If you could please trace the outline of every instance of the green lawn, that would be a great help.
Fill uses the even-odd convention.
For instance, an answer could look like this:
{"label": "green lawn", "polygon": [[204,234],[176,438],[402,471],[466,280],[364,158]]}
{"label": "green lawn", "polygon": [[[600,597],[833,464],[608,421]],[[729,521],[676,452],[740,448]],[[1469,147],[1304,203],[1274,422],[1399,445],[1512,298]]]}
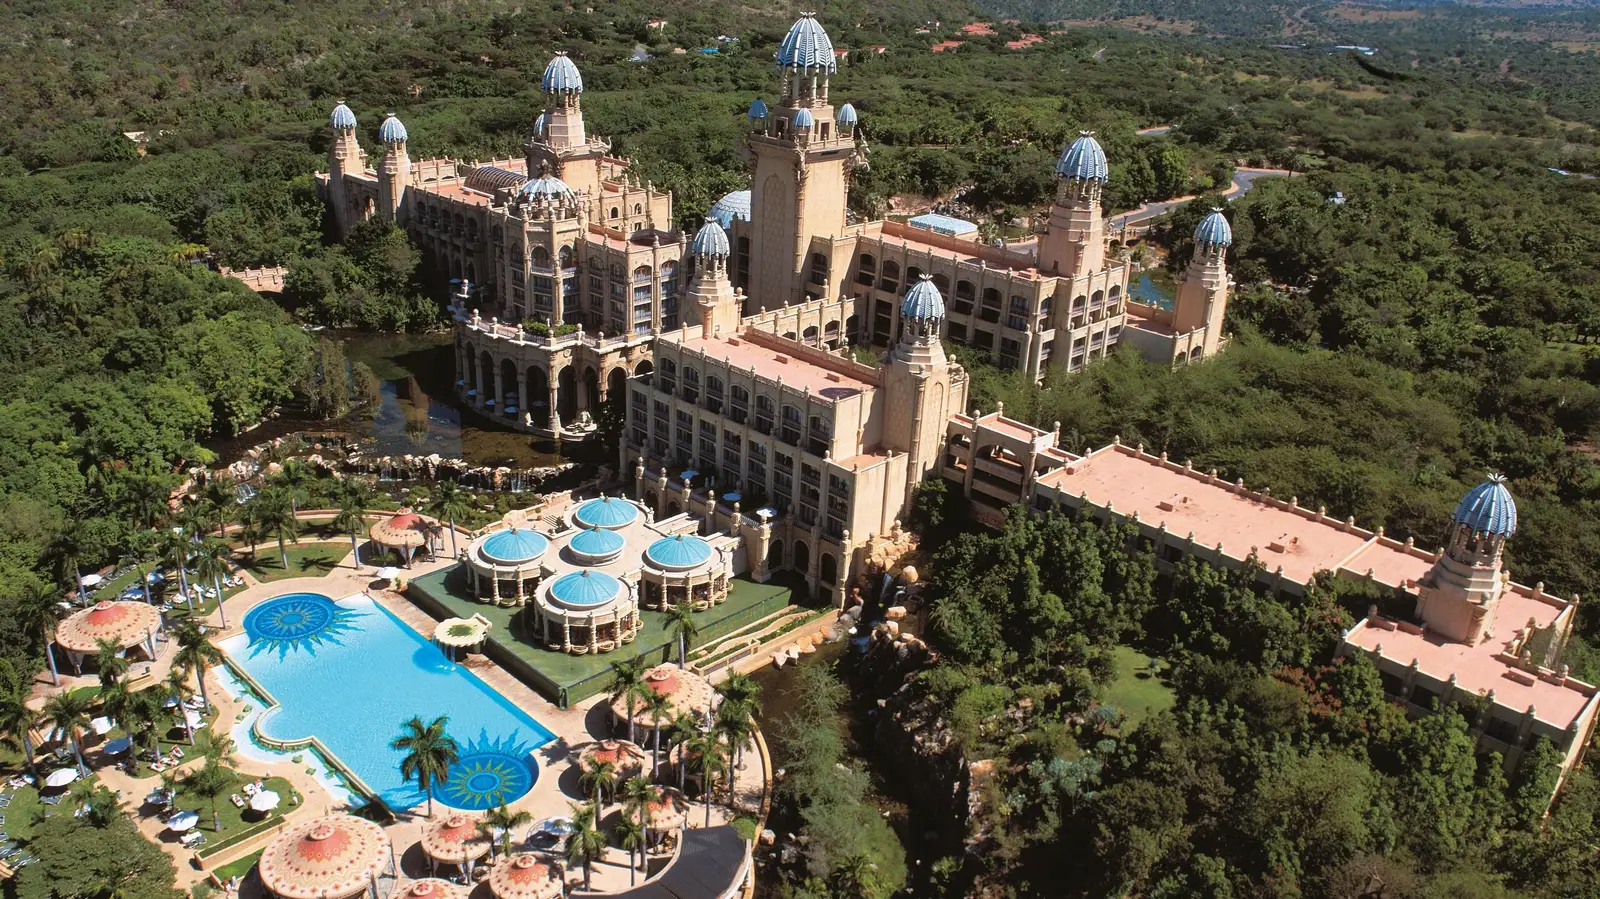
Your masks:
{"label": "green lawn", "polygon": [[[676,659],[676,646],[669,644],[663,612],[641,611],[642,631],[633,643],[615,652],[581,656],[551,650],[517,638],[521,626],[513,627],[513,619],[519,609],[477,603],[464,593],[462,579],[453,568],[426,575],[411,582],[406,594],[437,618],[439,612],[429,606],[436,603],[451,615],[467,617],[480,613],[493,624],[490,639],[536,670],[538,674],[568,691],[569,704],[606,688],[610,682],[602,676],[608,673],[612,662],[639,654],[653,663]],[[696,615],[700,630],[696,645],[712,640],[792,604],[804,604],[802,592],[791,582],[761,584],[740,577],[731,581],[728,601]],[[546,685],[534,681],[529,684],[554,701],[559,701]]]}
{"label": "green lawn", "polygon": [[313,543],[288,546],[287,553],[289,565],[287,571],[283,566],[275,542],[261,547],[254,560],[246,556],[239,559],[239,567],[248,572],[260,582],[269,582],[291,577],[321,577],[334,570],[350,551],[348,542]]}
{"label": "green lawn", "polygon": [[1164,682],[1168,665],[1127,646],[1117,646],[1114,651],[1118,674],[1116,679],[1106,689],[1103,699],[1104,703],[1116,706],[1127,715],[1126,729],[1130,729],[1146,718],[1172,707],[1175,702],[1174,691]]}
{"label": "green lawn", "polygon": [[224,883],[236,876],[242,878],[255,866],[262,854],[261,849],[239,859],[219,867],[212,872],[218,879]]}
{"label": "green lawn", "polygon": [[[220,830],[214,830],[211,801],[187,790],[183,781],[179,780],[176,808],[196,812],[201,818],[199,829],[227,835],[246,826],[252,826],[261,821],[274,819],[297,805],[302,800],[288,781],[280,777],[270,777],[263,780],[265,788],[278,793],[282,800],[278,808],[264,815],[236,807],[227,796],[219,797],[216,803],[216,811],[221,825]],[[245,781],[241,778],[233,791],[243,798],[242,788]],[[210,838],[210,842],[215,843],[218,838]]]}

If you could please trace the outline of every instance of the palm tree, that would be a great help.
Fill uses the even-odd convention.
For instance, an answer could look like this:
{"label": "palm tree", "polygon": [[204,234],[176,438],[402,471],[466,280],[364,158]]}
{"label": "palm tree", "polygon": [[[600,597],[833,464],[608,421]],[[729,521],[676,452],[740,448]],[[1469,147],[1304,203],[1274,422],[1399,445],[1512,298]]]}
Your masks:
{"label": "palm tree", "polygon": [[570,804],[570,816],[574,830],[569,839],[567,850],[567,859],[570,864],[583,866],[585,871],[585,891],[592,891],[592,879],[593,863],[603,857],[607,844],[606,838],[597,828],[598,810],[592,805]]}
{"label": "palm tree", "polygon": [[127,683],[118,681],[103,687],[98,697],[100,708],[104,715],[113,722],[127,729],[128,710],[133,702],[133,694],[128,688]]}
{"label": "palm tree", "polygon": [[210,509],[218,528],[217,536],[225,539],[227,526],[235,517],[234,513],[237,508],[237,483],[228,475],[220,475],[210,479],[203,491],[204,502]]}
{"label": "palm tree", "polygon": [[297,499],[302,487],[313,479],[313,473],[307,465],[300,460],[291,458],[283,462],[273,481],[287,492],[291,516],[297,516]]}
{"label": "palm tree", "polygon": [[291,507],[290,499],[282,491],[275,489],[261,491],[253,504],[255,517],[264,536],[270,534],[275,536],[280,549],[280,556],[285,572],[289,570],[286,547],[286,541],[296,539],[299,533],[299,522]]}
{"label": "palm tree", "polygon": [[702,798],[706,809],[705,826],[710,827],[710,811],[713,801],[713,787],[716,776],[729,770],[728,765],[722,754],[722,744],[715,733],[705,735],[694,742],[690,752],[697,755],[700,760],[704,790]]}
{"label": "palm tree", "polygon": [[614,832],[621,846],[629,852],[630,887],[636,886],[637,868],[634,860],[636,852],[643,858],[646,842],[646,831],[638,821],[624,817],[616,824]]}
{"label": "palm tree", "polygon": [[81,730],[89,721],[90,700],[80,693],[64,691],[53,695],[47,700],[42,713],[51,725],[71,740],[73,747],[80,776],[87,776],[87,769],[83,760],[81,744]]}
{"label": "palm tree", "polygon": [[[635,815],[637,825],[642,833],[647,839],[651,821],[651,803],[657,799],[657,791],[647,778],[637,776],[628,780],[623,787],[623,797],[625,804],[624,820],[629,813]],[[641,845],[641,862],[645,862],[645,846]]]}
{"label": "palm tree", "polygon": [[402,725],[402,733],[390,743],[392,749],[407,752],[401,762],[401,772],[406,783],[416,779],[428,798],[428,817],[432,817],[433,787],[435,782],[443,783],[447,780],[449,768],[459,760],[458,744],[445,732],[448,716],[439,716],[426,726],[419,717],[414,717]]}
{"label": "palm tree", "polygon": [[209,760],[228,762],[231,758],[235,748],[234,741],[228,733],[212,728],[201,732],[195,739],[195,749],[200,756]]}
{"label": "palm tree", "polygon": [[613,682],[611,693],[612,701],[625,697],[628,714],[629,742],[636,742],[634,719],[636,704],[641,697],[640,692],[645,684],[644,678],[647,668],[643,659],[637,654],[631,659],[611,663]]}
{"label": "palm tree", "polygon": [[29,770],[38,776],[33,744],[33,731],[39,722],[39,714],[27,705],[28,691],[20,683],[0,697],[0,735],[7,746],[21,749],[24,753]]}
{"label": "palm tree", "polygon": [[160,723],[164,720],[163,695],[159,688],[150,688],[133,693],[124,710],[124,728],[129,731],[130,737],[135,737],[140,734],[149,733],[152,740],[151,753],[153,757],[159,756]]}
{"label": "palm tree", "polygon": [[121,654],[121,648],[109,640],[102,639],[97,641],[97,654],[96,659],[98,676],[102,687],[114,686],[126,673],[130,664]]}
{"label": "palm tree", "polygon": [[238,539],[253,563],[256,559],[256,546],[265,539],[267,535],[263,528],[252,519],[242,522],[240,528],[235,532]]}
{"label": "palm tree", "polygon": [[653,759],[652,764],[652,778],[658,774],[662,724],[670,720],[673,709],[671,701],[665,696],[652,690],[647,694],[645,709],[654,727],[654,738],[652,748]]}
{"label": "palm tree", "polygon": [[594,797],[593,802],[597,808],[602,806],[602,800],[604,792],[609,789],[614,789],[617,779],[617,769],[615,764],[611,762],[599,761],[588,766],[580,773],[580,786],[587,791],[592,791]]}
{"label": "palm tree", "polygon": [[212,524],[216,520],[217,512],[213,506],[201,499],[192,497],[186,498],[177,520],[182,527],[196,539],[206,536]]}
{"label": "palm tree", "polygon": [[161,560],[166,564],[177,570],[179,581],[179,590],[183,593],[188,610],[192,614],[194,609],[193,602],[193,595],[189,588],[187,577],[187,565],[193,544],[187,531],[181,528],[175,528],[162,531],[158,547]]}
{"label": "palm tree", "polygon": [[187,673],[184,669],[175,665],[169,672],[165,682],[165,686],[171,699],[175,701],[175,713],[182,722],[186,735],[187,740],[192,744],[194,736],[184,704],[185,700],[194,696],[194,691],[190,686]]}
{"label": "palm tree", "polygon": [[338,512],[331,522],[332,529],[347,532],[350,536],[354,556],[353,567],[359,569],[361,563],[358,538],[365,521],[363,505],[356,503],[350,493],[342,493]]}
{"label": "palm tree", "polygon": [[452,540],[452,555],[459,555],[455,521],[469,515],[472,508],[467,494],[454,480],[442,480],[435,485],[434,494],[426,509],[437,518],[444,520],[449,524]]}
{"label": "palm tree", "polygon": [[679,666],[681,670],[686,667],[686,654],[694,639],[700,633],[694,620],[691,606],[685,601],[673,605],[668,612],[667,629],[672,638],[677,642],[679,650]]}
{"label": "palm tree", "polygon": [[55,630],[58,622],[57,611],[58,595],[53,589],[39,582],[24,583],[17,595],[13,613],[18,624],[41,644],[51,673],[53,685],[60,686],[60,681],[53,649]]}
{"label": "palm tree", "polygon": [[193,620],[185,620],[176,628],[176,637],[179,648],[173,659],[173,665],[177,669],[194,672],[202,700],[206,708],[210,708],[204,680],[205,673],[210,666],[223,663],[223,656],[221,651],[208,641],[200,631],[198,626]]}
{"label": "palm tree", "polygon": [[[488,809],[478,824],[479,830],[489,836],[496,829],[500,830],[503,853],[508,857],[512,854],[513,831],[532,822],[533,818],[532,814],[525,810],[512,811],[502,802],[498,808]],[[493,844],[491,840],[491,861],[493,861]]]}
{"label": "palm tree", "polygon": [[875,866],[863,855],[853,852],[840,861],[828,879],[829,895],[843,899],[863,899],[875,895],[873,872]]}
{"label": "palm tree", "polygon": [[681,793],[686,787],[687,759],[685,752],[689,743],[700,736],[699,726],[692,716],[680,712],[671,722],[668,734],[669,741],[680,747],[680,763],[678,767],[678,787]]}
{"label": "palm tree", "polygon": [[717,689],[724,699],[724,704],[735,703],[749,709],[752,713],[756,710],[761,689],[758,683],[746,675],[733,673]]}
{"label": "palm tree", "polygon": [[205,765],[185,779],[184,784],[192,792],[208,799],[213,813],[213,832],[220,832],[220,819],[217,803],[218,798],[231,792],[238,780],[238,774],[217,758],[208,758]]}
{"label": "palm tree", "polygon": [[725,739],[727,743],[727,750],[729,785],[729,809],[733,809],[736,802],[736,778],[738,765],[742,759],[743,747],[753,734],[754,726],[747,710],[736,704],[724,703],[718,710],[717,718],[713,726],[713,735]]}
{"label": "palm tree", "polygon": [[226,618],[223,604],[224,596],[224,581],[232,575],[232,550],[222,538],[207,537],[202,541],[195,558],[196,578],[202,581],[210,581],[218,596],[218,611],[221,621],[221,627],[227,629]]}

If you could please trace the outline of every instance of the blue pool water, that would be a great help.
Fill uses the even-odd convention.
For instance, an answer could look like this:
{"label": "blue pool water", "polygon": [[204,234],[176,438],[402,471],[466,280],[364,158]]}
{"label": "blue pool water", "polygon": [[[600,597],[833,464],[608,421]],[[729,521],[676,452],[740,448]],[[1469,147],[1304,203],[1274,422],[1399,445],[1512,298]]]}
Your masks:
{"label": "blue pool water", "polygon": [[440,649],[368,597],[359,594],[337,602],[319,593],[294,593],[267,600],[245,615],[244,632],[222,642],[222,649],[280,704],[261,717],[260,732],[273,740],[290,741],[314,736],[395,810],[426,801],[416,782],[405,783],[399,770],[403,754],[388,747],[413,715],[428,723],[438,716],[448,716],[447,731],[459,745],[460,758],[444,784],[436,786],[435,799],[458,809],[479,810],[515,800],[531,789],[539,771],[530,753],[554,739],[553,734],[462,667],[449,661]]}
{"label": "blue pool water", "polygon": [[1153,281],[1148,273],[1143,273],[1129,287],[1129,295],[1139,302],[1169,310],[1174,308],[1175,298],[1175,293],[1168,288]]}

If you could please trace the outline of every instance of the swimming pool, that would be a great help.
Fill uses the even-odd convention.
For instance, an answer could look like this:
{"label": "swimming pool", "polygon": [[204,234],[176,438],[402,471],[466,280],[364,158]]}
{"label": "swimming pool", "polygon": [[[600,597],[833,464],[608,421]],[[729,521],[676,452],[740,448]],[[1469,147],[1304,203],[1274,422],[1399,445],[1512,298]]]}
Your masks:
{"label": "swimming pool", "polygon": [[292,744],[313,737],[392,808],[405,809],[426,801],[416,782],[406,783],[399,772],[403,754],[388,747],[413,715],[428,722],[441,715],[448,716],[447,731],[459,744],[460,758],[444,784],[436,786],[436,800],[455,808],[478,810],[513,801],[530,790],[539,772],[532,752],[555,738],[553,734],[461,666],[450,662],[442,651],[368,596],[358,594],[339,601],[314,593],[293,593],[262,602],[245,615],[243,632],[220,642],[230,659],[278,703],[258,720],[254,731],[269,744]]}

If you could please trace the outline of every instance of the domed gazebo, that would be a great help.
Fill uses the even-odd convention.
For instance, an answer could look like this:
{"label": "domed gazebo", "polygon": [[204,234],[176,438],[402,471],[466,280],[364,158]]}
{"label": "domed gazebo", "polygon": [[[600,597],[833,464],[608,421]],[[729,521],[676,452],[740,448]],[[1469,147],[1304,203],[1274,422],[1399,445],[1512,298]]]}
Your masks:
{"label": "domed gazebo", "polygon": [[649,802],[647,838],[653,852],[671,848],[666,838],[674,834],[686,825],[687,819],[688,803],[679,791],[671,787],[656,786],[655,791],[655,798]]}
{"label": "domed gazebo", "polygon": [[726,554],[713,548],[706,539],[692,534],[679,534],[655,540],[645,551],[641,580],[644,606],[662,610],[688,601],[697,612],[727,600],[730,563]]}
{"label": "domed gazebo", "polygon": [[455,885],[446,880],[438,878],[425,878],[413,881],[393,895],[392,899],[460,899],[460,890]]}
{"label": "domed gazebo", "polygon": [[[706,720],[714,709],[717,702],[717,694],[709,681],[701,675],[679,668],[675,664],[667,663],[651,669],[645,676],[645,684],[652,690],[668,699],[670,708],[669,717],[685,714],[698,721]],[[611,704],[611,710],[615,721],[625,728],[629,717],[625,696],[616,698]]]}
{"label": "domed gazebo", "polygon": [[538,621],[528,625],[550,649],[581,655],[592,652],[607,652],[635,639],[641,626],[634,584],[599,570],[583,569],[569,572],[542,584],[536,598]]}
{"label": "domed gazebo", "polygon": [[478,859],[488,854],[491,847],[490,838],[478,828],[479,820],[457,812],[430,824],[423,833],[420,847],[433,864],[441,863],[454,865],[465,871]]}
{"label": "domed gazebo", "polygon": [[372,542],[382,548],[400,552],[408,568],[417,550],[426,546],[432,526],[420,515],[408,508],[403,508],[396,515],[376,523],[370,528],[369,535]]}
{"label": "domed gazebo", "polygon": [[552,899],[562,894],[563,882],[560,872],[550,864],[531,854],[519,854],[502,860],[492,869],[489,879],[490,890],[495,899]]}
{"label": "domed gazebo", "polygon": [[650,761],[650,755],[641,747],[631,741],[623,740],[602,740],[589,743],[579,752],[579,765],[582,770],[588,770],[600,763],[614,764],[619,782],[642,774]]}
{"label": "domed gazebo", "polygon": [[389,836],[375,823],[349,814],[338,814],[309,820],[281,832],[270,841],[260,857],[258,871],[266,893],[278,899],[351,899],[372,888],[379,876],[394,873],[393,849]]}
{"label": "domed gazebo", "polygon": [[77,661],[84,656],[98,653],[100,641],[105,640],[123,650],[137,646],[154,659],[153,633],[159,627],[160,614],[155,606],[135,601],[106,601],[76,612],[58,624],[56,631],[56,642]]}
{"label": "domed gazebo", "polygon": [[525,605],[528,598],[537,591],[543,575],[542,561],[551,541],[543,534],[533,529],[513,527],[477,538],[467,547],[466,566],[470,593],[480,601],[505,606]]}
{"label": "domed gazebo", "polygon": [[569,520],[573,527],[581,529],[599,528],[613,530],[626,527],[644,516],[642,508],[631,501],[621,497],[602,496],[583,503],[574,510]]}

